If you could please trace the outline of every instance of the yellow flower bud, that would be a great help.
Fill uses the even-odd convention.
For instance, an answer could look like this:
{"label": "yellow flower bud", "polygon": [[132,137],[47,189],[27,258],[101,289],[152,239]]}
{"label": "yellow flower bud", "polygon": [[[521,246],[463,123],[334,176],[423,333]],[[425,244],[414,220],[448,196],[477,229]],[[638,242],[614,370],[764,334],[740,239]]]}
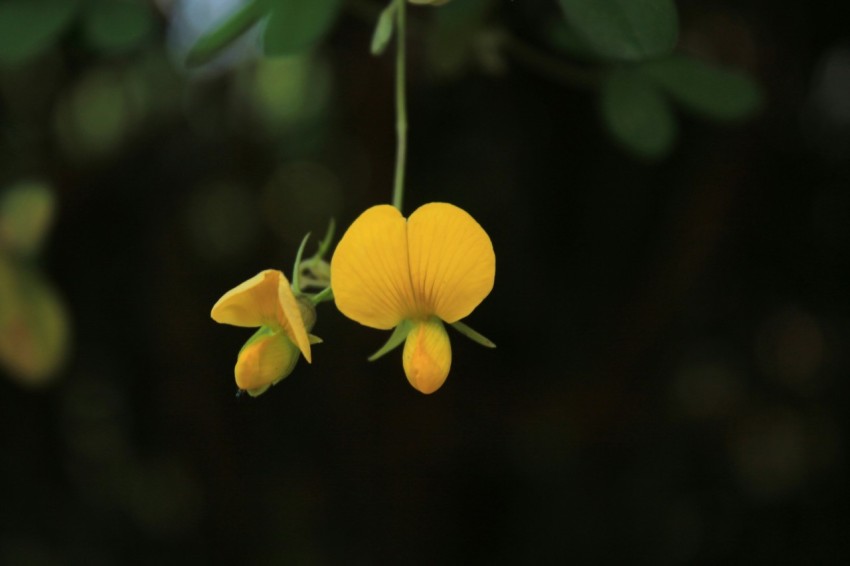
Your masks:
{"label": "yellow flower bud", "polygon": [[295,367],[300,356],[300,352],[297,346],[282,332],[275,332],[266,327],[262,327],[240,350],[235,368],[235,378],[237,386],[241,389],[246,391],[252,396],[257,396],[265,392],[268,388],[289,375]]}
{"label": "yellow flower bud", "polygon": [[403,354],[403,366],[408,380],[413,387],[422,393],[429,394],[440,388],[445,381],[449,372],[451,364],[451,349],[448,336],[442,323],[439,319],[432,317],[428,321],[416,323],[406,338]]}

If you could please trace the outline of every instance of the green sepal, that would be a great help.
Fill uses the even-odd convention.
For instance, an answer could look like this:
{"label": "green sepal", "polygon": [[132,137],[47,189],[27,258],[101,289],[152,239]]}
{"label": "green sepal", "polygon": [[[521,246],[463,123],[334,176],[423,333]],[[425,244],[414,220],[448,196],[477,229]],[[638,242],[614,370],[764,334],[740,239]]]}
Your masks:
{"label": "green sepal", "polygon": [[462,334],[473,341],[485,347],[492,348],[496,348],[496,344],[464,323],[459,321],[450,324],[453,327]]}
{"label": "green sepal", "polygon": [[413,327],[413,325],[409,320],[404,320],[395,328],[392,334],[385,344],[377,351],[368,358],[368,361],[374,361],[382,357],[402,344]]}
{"label": "green sepal", "polygon": [[[330,282],[330,266],[328,262],[323,259],[330,249],[333,239],[336,227],[335,220],[331,218],[324,237],[319,243],[316,253],[311,257],[296,264],[294,271],[299,276],[299,288],[324,288],[320,294],[328,290]],[[323,295],[321,300],[328,300],[327,296]],[[314,300],[314,304],[318,304],[319,301]]]}
{"label": "green sepal", "polygon": [[302,240],[297,252],[293,268],[291,285],[296,295],[302,294],[301,287],[301,282],[300,269],[303,252],[310,235],[309,231]]}
{"label": "green sepal", "polygon": [[323,343],[323,341],[320,337],[310,334],[308,335],[309,343],[312,345]]}
{"label": "green sepal", "polygon": [[335,232],[336,226],[335,219],[331,216],[324,238],[319,242],[317,251],[311,259],[321,259],[326,255],[330,248]]}
{"label": "green sepal", "polygon": [[199,38],[190,49],[186,57],[186,64],[190,66],[200,65],[209,61],[230,45],[245,33],[269,12],[268,0],[251,0],[233,13],[222,23]]}
{"label": "green sepal", "polygon": [[384,52],[390,41],[394,32],[395,16],[395,12],[397,8],[397,0],[391,0],[390,4],[386,6],[380,15],[372,38],[370,50],[372,55],[380,55]]}

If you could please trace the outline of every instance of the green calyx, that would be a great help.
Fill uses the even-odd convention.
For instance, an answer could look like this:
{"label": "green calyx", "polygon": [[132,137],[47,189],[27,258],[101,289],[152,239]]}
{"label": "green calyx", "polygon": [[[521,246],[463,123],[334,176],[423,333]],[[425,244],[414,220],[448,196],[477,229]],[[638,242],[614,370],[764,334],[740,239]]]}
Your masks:
{"label": "green calyx", "polygon": [[[317,250],[314,255],[307,259],[302,260],[304,249],[309,238],[310,232],[303,238],[298,250],[293,268],[292,289],[296,297],[305,297],[311,302],[313,306],[333,299],[333,294],[330,284],[330,264],[325,258],[330,249],[335,231],[335,222],[333,218],[329,222],[328,228],[324,237],[319,243]],[[316,288],[321,290],[311,294],[304,292],[308,288]]]}
{"label": "green calyx", "polygon": [[450,324],[452,327],[471,340],[485,347],[492,348],[496,348],[496,344],[464,323],[459,321]]}
{"label": "green calyx", "polygon": [[402,344],[406,339],[413,327],[413,323],[408,320],[404,320],[397,326],[385,344],[377,351],[368,358],[368,361],[374,361],[382,357]]}
{"label": "green calyx", "polygon": [[[395,329],[385,344],[377,351],[368,358],[369,361],[374,361],[382,357],[404,343],[408,335],[415,325],[411,320],[403,320]],[[451,324],[452,327],[471,340],[483,346],[490,348],[496,348],[496,344],[464,323],[459,321]]]}

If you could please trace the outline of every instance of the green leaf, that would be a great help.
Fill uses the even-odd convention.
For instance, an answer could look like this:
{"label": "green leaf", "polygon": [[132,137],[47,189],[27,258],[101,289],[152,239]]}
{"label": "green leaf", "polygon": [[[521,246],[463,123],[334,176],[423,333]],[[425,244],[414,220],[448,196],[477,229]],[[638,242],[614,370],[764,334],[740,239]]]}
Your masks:
{"label": "green leaf", "polygon": [[404,342],[412,328],[412,324],[406,320],[400,323],[394,330],[387,342],[376,352],[370,356],[369,355],[368,361],[374,361],[382,357],[399,346]]}
{"label": "green leaf", "polygon": [[641,71],[649,77],[675,101],[691,112],[713,119],[725,121],[741,120],[751,116],[760,109],[762,98],[760,90],[756,82],[746,75],[723,68],[711,66],[696,59],[681,55],[674,55],[666,59],[650,62],[640,67]]}
{"label": "green leaf", "polygon": [[370,50],[373,55],[379,55],[384,52],[392,37],[394,31],[395,15],[397,4],[397,0],[391,0],[390,4],[381,12],[375,29],[373,35]]}
{"label": "green leaf", "polygon": [[678,19],[675,5],[672,0],[558,0],[567,21],[582,39],[601,56],[614,60],[631,61],[638,61],[670,53],[674,47],[678,36]]}
{"label": "green leaf", "polygon": [[264,41],[266,55],[274,56],[295,55],[303,52],[315,46],[331,28],[342,6],[342,0],[271,0],[272,11],[266,25]]}
{"label": "green leaf", "polygon": [[595,62],[601,59],[594,49],[588,45],[587,41],[565,22],[561,20],[553,20],[545,27],[544,32],[545,37],[551,46],[563,53],[573,58],[583,61]]}
{"label": "green leaf", "polygon": [[6,0],[0,3],[0,65],[7,66],[19,65],[52,45],[71,22],[77,10],[77,0]]}
{"label": "green leaf", "polygon": [[600,108],[603,121],[612,135],[627,149],[638,156],[648,159],[657,159],[665,156],[671,150],[677,134],[677,123],[669,103],[656,86],[645,77],[633,71],[625,70],[613,70],[602,85]]}
{"label": "green leaf", "polygon": [[252,0],[242,6],[219,25],[201,36],[190,49],[186,58],[186,63],[191,66],[200,65],[209,61],[238,39],[268,13],[268,0]]}
{"label": "green leaf", "polygon": [[55,206],[55,201],[53,193],[47,184],[37,181],[23,181],[13,186],[0,197],[0,245],[14,254],[26,256],[35,254],[39,249],[53,221]]}
{"label": "green leaf", "polygon": [[427,53],[430,65],[436,74],[442,77],[458,76],[470,63],[474,63],[479,55],[476,51],[481,47],[481,34],[493,6],[492,0],[455,0],[436,9],[427,33]]}
{"label": "green leaf", "polygon": [[87,40],[89,44],[103,51],[123,51],[134,47],[147,38],[152,33],[154,21],[150,9],[144,4],[138,0],[89,0],[84,13],[83,29]]}
{"label": "green leaf", "polygon": [[455,322],[450,325],[468,338],[481,345],[490,348],[496,348],[496,344],[464,323],[459,321]]}

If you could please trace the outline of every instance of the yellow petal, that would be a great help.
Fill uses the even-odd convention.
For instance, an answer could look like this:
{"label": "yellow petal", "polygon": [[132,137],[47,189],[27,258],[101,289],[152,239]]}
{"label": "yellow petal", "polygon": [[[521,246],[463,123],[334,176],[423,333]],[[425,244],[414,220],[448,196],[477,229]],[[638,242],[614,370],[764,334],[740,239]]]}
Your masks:
{"label": "yellow petal", "polygon": [[291,289],[290,283],[282,273],[278,272],[280,276],[278,283],[278,301],[280,306],[280,310],[278,316],[278,323],[290,339],[298,348],[304,356],[308,363],[312,363],[310,341],[297,300],[294,295]]}
{"label": "yellow petal", "polygon": [[270,332],[251,339],[240,351],[235,368],[235,377],[237,386],[241,389],[258,394],[257,390],[262,390],[288,376],[294,368],[299,357],[299,350],[289,339],[286,335],[280,332]]}
{"label": "yellow petal", "polygon": [[421,314],[434,315],[449,323],[453,323],[469,315],[492,290],[495,276],[495,254],[489,237],[483,229],[468,213],[453,205],[445,203],[430,203],[420,207],[409,217],[407,230],[411,278],[415,296]]}
{"label": "yellow petal", "polygon": [[426,321],[417,323],[407,336],[403,354],[403,366],[408,380],[413,387],[424,394],[429,394],[439,389],[445,381],[449,372],[451,364],[451,349],[449,339],[442,322],[434,317]]}
{"label": "yellow petal", "polygon": [[211,315],[216,322],[243,327],[254,327],[267,326],[277,329],[282,329],[285,333],[298,347],[307,361],[311,362],[310,344],[297,302],[291,290],[290,283],[282,272],[275,270],[265,270],[224,294],[212,308]]}
{"label": "yellow petal", "polygon": [[394,206],[378,205],[368,209],[353,222],[338,244],[331,262],[331,283],[337,308],[346,316],[366,326],[381,329],[392,329],[402,320],[411,316],[415,308],[410,278],[405,220]]}
{"label": "yellow petal", "polygon": [[278,290],[280,277],[285,278],[281,272],[274,270],[265,270],[234,288],[223,295],[212,308],[211,315],[216,322],[243,327],[259,327],[268,323],[274,323],[277,319],[277,314],[279,309]]}

